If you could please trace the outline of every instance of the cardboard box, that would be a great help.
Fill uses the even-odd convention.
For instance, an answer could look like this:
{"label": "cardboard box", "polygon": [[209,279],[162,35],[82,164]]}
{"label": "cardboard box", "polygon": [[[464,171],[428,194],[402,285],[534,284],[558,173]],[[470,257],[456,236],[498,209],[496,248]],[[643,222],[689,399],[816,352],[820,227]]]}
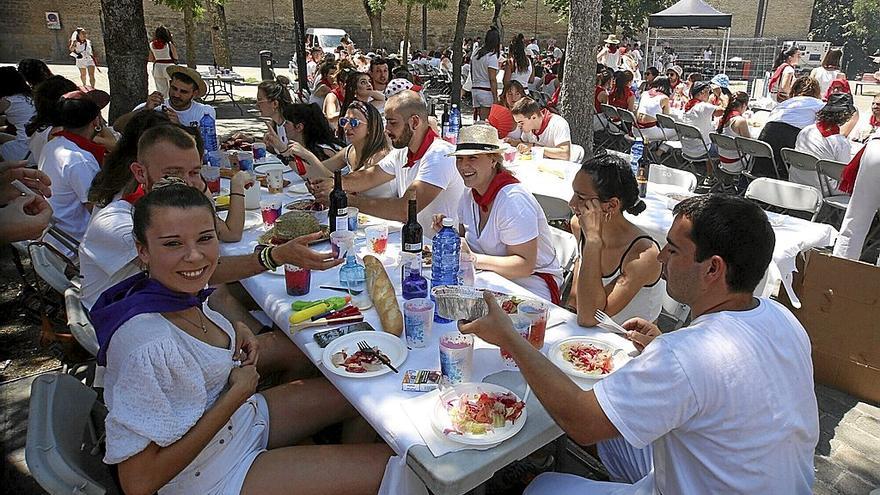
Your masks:
{"label": "cardboard box", "polygon": [[812,249],[798,260],[798,272],[794,276],[793,287],[802,304],[801,309],[794,309],[784,291],[780,291],[779,301],[791,310],[808,332],[812,346],[812,355],[816,382],[821,383],[874,403],[880,403],[880,268],[873,265],[832,256],[827,250]]}

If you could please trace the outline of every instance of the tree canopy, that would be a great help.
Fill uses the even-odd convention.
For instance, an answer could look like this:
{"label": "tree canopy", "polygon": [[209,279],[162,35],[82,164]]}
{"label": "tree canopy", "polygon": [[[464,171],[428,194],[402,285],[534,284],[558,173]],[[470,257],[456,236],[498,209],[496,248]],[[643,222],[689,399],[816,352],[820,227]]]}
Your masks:
{"label": "tree canopy", "polygon": [[836,46],[842,46],[844,52],[842,65],[850,77],[875,70],[868,57],[880,48],[880,32],[877,28],[876,16],[880,9],[880,0],[815,0],[809,39],[817,41],[827,41]]}
{"label": "tree canopy", "polygon": [[[602,2],[601,30],[605,33],[617,33],[631,38],[645,29],[649,15],[660,11],[672,5],[676,0],[619,0],[615,2],[607,1]],[[545,4],[549,6],[553,12],[557,13],[561,18],[567,18],[571,0],[545,0]]]}

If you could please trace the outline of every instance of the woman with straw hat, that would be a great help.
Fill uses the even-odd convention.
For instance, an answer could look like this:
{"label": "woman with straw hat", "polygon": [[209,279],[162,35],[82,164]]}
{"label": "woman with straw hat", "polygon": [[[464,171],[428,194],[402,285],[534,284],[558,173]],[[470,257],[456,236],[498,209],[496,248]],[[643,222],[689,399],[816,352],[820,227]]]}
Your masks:
{"label": "woman with straw hat", "polygon": [[[459,232],[462,237],[462,252],[472,254],[475,268],[494,271],[538,295],[559,305],[562,271],[556,257],[546,216],[534,196],[509,172],[503,167],[502,144],[494,127],[479,124],[461,129],[455,152],[450,155],[455,156],[457,169],[469,191],[462,196],[458,211],[460,223]],[[435,215],[435,224],[442,221],[443,215]]]}
{"label": "woman with straw hat", "polygon": [[597,54],[597,63],[604,65],[615,71],[619,70],[620,60],[621,55],[617,52],[621,41],[614,34],[610,34],[604,41],[605,45],[601,51]]}

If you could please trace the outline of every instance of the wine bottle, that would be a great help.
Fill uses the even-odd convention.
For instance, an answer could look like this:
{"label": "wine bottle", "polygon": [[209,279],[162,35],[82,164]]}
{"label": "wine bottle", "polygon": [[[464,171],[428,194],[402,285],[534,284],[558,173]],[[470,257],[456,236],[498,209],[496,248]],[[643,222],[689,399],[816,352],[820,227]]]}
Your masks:
{"label": "wine bottle", "polygon": [[444,102],[444,108],[443,112],[441,116],[441,138],[445,138],[448,132],[449,120],[448,106]]}
{"label": "wine bottle", "polygon": [[420,258],[423,242],[423,230],[417,218],[417,202],[414,194],[409,198],[408,205],[408,219],[402,228],[402,251],[417,254]]}
{"label": "wine bottle", "polygon": [[334,187],[329,196],[330,203],[329,208],[329,226],[330,232],[338,230],[347,230],[348,226],[347,215],[347,208],[348,206],[346,194],[342,187],[341,171],[338,170],[334,172]]}

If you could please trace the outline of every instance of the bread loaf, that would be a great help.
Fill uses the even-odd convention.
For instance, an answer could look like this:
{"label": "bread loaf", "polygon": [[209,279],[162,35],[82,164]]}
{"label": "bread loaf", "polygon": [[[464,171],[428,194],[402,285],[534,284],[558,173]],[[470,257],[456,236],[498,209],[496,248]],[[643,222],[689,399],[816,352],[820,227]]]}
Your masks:
{"label": "bread loaf", "polygon": [[367,291],[379,315],[383,331],[399,336],[403,333],[403,317],[399,307],[393,286],[384,266],[375,256],[367,255],[364,259]]}

